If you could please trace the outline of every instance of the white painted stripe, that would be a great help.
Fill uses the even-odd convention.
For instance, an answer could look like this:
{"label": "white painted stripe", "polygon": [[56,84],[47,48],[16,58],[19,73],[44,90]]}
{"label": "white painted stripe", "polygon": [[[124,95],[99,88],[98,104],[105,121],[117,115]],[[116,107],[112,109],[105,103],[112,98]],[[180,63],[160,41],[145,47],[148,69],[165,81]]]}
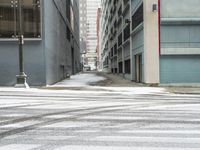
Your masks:
{"label": "white painted stripe", "polygon": [[112,146],[114,147],[104,146],[86,146],[83,145],[79,146],[66,146],[55,149],[56,150],[199,150],[199,148],[183,148],[185,149],[179,148],[161,148],[145,147],[116,147]]}
{"label": "white painted stripe", "polygon": [[132,137],[128,136],[130,137],[124,136],[99,136],[101,137],[97,137],[93,139],[92,138],[92,142],[94,139],[94,141],[99,140],[103,142],[103,141],[120,142],[140,142],[157,143],[193,143],[198,144],[196,143],[200,144],[200,138],[186,138],[182,137],[184,138],[170,137]]}
{"label": "white painted stripe", "polygon": [[10,144],[12,145],[8,145],[1,147],[0,146],[0,150],[31,150],[31,149],[39,147],[39,145],[35,145],[21,144]]}

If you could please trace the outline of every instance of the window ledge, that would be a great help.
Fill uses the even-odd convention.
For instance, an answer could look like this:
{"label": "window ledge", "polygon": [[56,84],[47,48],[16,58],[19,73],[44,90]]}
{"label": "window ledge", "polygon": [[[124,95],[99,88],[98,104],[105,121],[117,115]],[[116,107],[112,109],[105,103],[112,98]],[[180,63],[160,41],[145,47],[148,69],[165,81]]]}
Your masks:
{"label": "window ledge", "polygon": [[184,25],[182,24],[187,25],[194,24],[194,25],[198,24],[199,26],[200,22],[200,18],[161,18],[161,25]]}
{"label": "window ledge", "polygon": [[[0,37],[0,42],[16,42],[19,40],[16,38],[12,38],[14,39],[10,38],[3,38],[1,39]],[[25,38],[24,41],[42,41],[42,38]]]}
{"label": "window ledge", "polygon": [[132,30],[130,35],[132,36],[136,35],[139,31],[143,30],[144,26],[144,25],[143,21],[142,23],[140,23],[137,27]]}
{"label": "window ledge", "polygon": [[130,42],[130,37],[128,38],[124,41],[122,45],[123,45],[123,47],[127,46]]}

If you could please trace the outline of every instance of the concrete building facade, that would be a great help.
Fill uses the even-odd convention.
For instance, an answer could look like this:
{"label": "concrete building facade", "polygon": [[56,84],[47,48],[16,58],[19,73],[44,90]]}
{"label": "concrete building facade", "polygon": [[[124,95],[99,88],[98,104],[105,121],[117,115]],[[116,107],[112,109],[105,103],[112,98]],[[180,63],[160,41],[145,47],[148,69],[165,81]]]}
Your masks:
{"label": "concrete building facade", "polygon": [[116,73],[123,76],[128,79],[138,82],[148,83],[152,84],[157,83],[165,84],[172,83],[200,83],[200,8],[197,6],[200,4],[200,0],[122,0],[124,1],[116,0],[102,0],[102,22],[101,26],[103,35],[102,36],[102,44],[104,68],[105,71]]}
{"label": "concrete building facade", "polygon": [[96,47],[97,55],[97,70],[101,71],[103,68],[102,57],[101,53],[102,55],[101,50],[101,8],[98,8],[97,13],[97,26],[96,24],[97,28],[97,49]]}
{"label": "concrete building facade", "polygon": [[99,0],[87,0],[87,51],[86,55],[87,65],[91,66],[91,68],[92,70],[97,69],[97,53],[96,49],[97,45],[97,32],[96,28],[97,22],[97,11],[100,6],[101,1]]}
{"label": "concrete building facade", "polygon": [[80,45],[81,57],[81,61],[83,65],[86,64],[87,61],[85,55],[87,51],[87,0],[81,0],[79,5],[80,19]]}
{"label": "concrete building facade", "polygon": [[[25,72],[28,76],[27,81],[29,85],[36,86],[53,84],[63,79],[67,76],[79,72],[80,68],[79,27],[79,0],[68,0],[64,1],[54,0],[27,0],[23,2],[23,24],[25,41],[24,46],[24,64]],[[17,20],[17,15],[16,13],[18,8],[17,1],[7,0],[1,0],[0,3],[0,85],[9,86],[15,85],[16,81],[16,76],[18,73],[19,68],[18,61],[18,42],[17,35],[18,31]]]}

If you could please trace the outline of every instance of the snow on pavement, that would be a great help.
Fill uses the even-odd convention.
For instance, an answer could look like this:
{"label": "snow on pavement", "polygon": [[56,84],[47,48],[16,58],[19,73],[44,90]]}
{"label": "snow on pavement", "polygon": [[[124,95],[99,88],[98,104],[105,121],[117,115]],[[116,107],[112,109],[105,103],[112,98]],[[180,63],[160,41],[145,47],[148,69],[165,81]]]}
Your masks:
{"label": "snow on pavement", "polygon": [[89,83],[102,81],[106,79],[106,78],[99,76],[98,76],[94,74],[79,74],[72,76],[68,79],[62,81],[54,85],[55,86],[68,86],[72,87],[77,86],[85,86],[89,85]]}
{"label": "snow on pavement", "polygon": [[[21,89],[9,87],[5,88],[6,87],[0,87],[0,92],[7,91],[14,91],[23,92],[23,91],[31,93],[34,92],[40,92],[49,94],[52,93],[70,93],[77,92],[73,90],[74,87],[83,88],[77,93],[90,93],[92,90],[93,92],[94,93],[104,93],[107,91],[108,94],[110,91],[118,93],[124,92],[122,93],[124,94],[168,94],[170,93],[166,92],[165,88],[155,87],[128,87],[128,84],[127,87],[117,87],[112,87],[94,86],[90,86],[90,83],[100,82],[101,81],[106,80],[106,78],[101,76],[97,76],[96,74],[83,73],[85,74],[79,74],[71,76],[69,79],[66,79],[53,85],[48,85],[49,90],[44,89],[33,88],[27,89]],[[61,90],[55,90],[53,89],[51,90],[51,88],[64,88]],[[49,91],[50,89],[51,91],[50,93]],[[83,90],[86,89],[88,90]]]}
{"label": "snow on pavement", "polygon": [[[165,93],[162,88],[146,87],[105,87],[89,86],[89,82],[97,82],[104,79],[95,75],[89,74],[82,74],[74,76],[69,79],[56,84],[56,86],[65,86],[69,87],[63,90],[45,89],[30,89],[0,88],[0,150],[67,150],[159,150],[200,150],[200,96],[196,95],[180,95]],[[69,86],[83,86],[82,90],[71,90]],[[88,90],[83,89],[88,88]]]}
{"label": "snow on pavement", "polygon": [[89,91],[47,90],[27,90],[22,91],[0,91],[0,120],[0,150],[69,150],[157,150],[196,150],[200,149],[200,96],[174,95],[170,94],[158,95],[152,94],[148,95],[140,94],[133,94],[125,95],[129,91],[123,92],[109,91]]}
{"label": "snow on pavement", "polygon": [[106,91],[120,92],[124,92],[124,94],[147,94],[166,93],[165,89],[164,88],[148,87],[120,87],[120,84],[119,87],[111,87],[95,86],[91,86],[88,84],[98,82],[105,80],[106,80],[106,78],[101,76],[97,76],[96,74],[91,74],[85,73],[83,74],[78,74],[73,76],[69,79],[64,80],[54,85],[48,87],[86,87],[89,89],[94,91],[96,89],[97,92],[99,92],[103,90]]}

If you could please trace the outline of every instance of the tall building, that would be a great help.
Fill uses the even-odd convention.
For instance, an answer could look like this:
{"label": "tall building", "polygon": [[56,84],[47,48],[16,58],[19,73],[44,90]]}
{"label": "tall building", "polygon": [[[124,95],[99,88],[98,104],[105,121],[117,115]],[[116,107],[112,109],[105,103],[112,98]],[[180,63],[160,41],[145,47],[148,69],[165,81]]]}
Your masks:
{"label": "tall building", "polygon": [[[79,27],[79,0],[67,0],[63,1],[53,0],[24,0],[22,4],[23,26],[23,34],[25,39],[24,48],[24,64],[25,72],[28,76],[28,83],[31,85],[48,85],[59,81],[69,75],[79,72],[80,68]],[[0,3],[0,85],[6,85],[8,86],[15,85],[16,81],[16,75],[19,74],[18,45],[18,13],[17,15],[18,6],[17,1],[9,0],[1,0]]]}
{"label": "tall building", "polygon": [[100,6],[101,0],[87,0],[87,52],[86,54],[87,64],[91,66],[91,69],[96,69],[97,64],[97,54],[96,50],[97,44],[97,33],[96,29],[97,19],[97,11]]}
{"label": "tall building", "polygon": [[104,70],[118,74],[128,79],[139,82],[150,83],[199,83],[200,81],[200,17],[199,0],[121,0],[102,0],[102,40]]}
{"label": "tall building", "polygon": [[97,13],[97,26],[96,24],[97,28],[97,49],[96,47],[97,55],[97,70],[101,71],[103,68],[102,60],[101,55],[101,8],[98,8]]}
{"label": "tall building", "polygon": [[87,61],[85,57],[85,55],[87,51],[87,0],[80,0],[79,8],[80,12],[79,10],[80,14],[80,43],[81,59],[81,63],[84,65]]}

